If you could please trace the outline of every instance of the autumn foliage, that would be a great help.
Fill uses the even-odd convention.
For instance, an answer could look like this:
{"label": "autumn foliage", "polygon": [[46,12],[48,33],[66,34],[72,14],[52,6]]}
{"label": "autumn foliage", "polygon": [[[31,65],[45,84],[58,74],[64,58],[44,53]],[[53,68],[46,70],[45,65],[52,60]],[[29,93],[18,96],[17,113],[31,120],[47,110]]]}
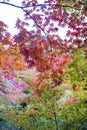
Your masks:
{"label": "autumn foliage", "polygon": [[2,70],[6,71],[7,69],[9,71],[11,69],[15,70],[13,71],[17,70],[21,70],[25,68],[25,66],[26,66],[22,55],[21,55],[18,47],[8,47],[8,45],[6,50],[6,46],[0,45],[0,65],[2,69]]}
{"label": "autumn foliage", "polygon": [[[33,85],[30,85],[28,78],[23,80],[28,84],[29,95],[26,100],[30,99],[27,103],[32,105],[25,108],[29,111],[22,111],[26,116],[28,112],[29,116],[31,114],[37,118],[36,120],[41,119],[41,120],[45,119],[47,123],[48,118],[54,120],[48,125],[46,130],[51,129],[51,123],[53,123],[54,127],[53,130],[55,129],[58,130],[58,116],[62,115],[63,109],[66,110],[68,106],[76,105],[82,102],[87,102],[87,2],[86,0],[80,1],[82,0],[44,0],[45,3],[39,4],[37,0],[27,1],[28,0],[23,0],[20,6],[12,4],[11,5],[11,1],[6,1],[0,2],[0,4],[4,4],[21,9],[24,14],[24,21],[18,18],[15,26],[18,30],[18,34],[11,36],[8,30],[7,26],[4,22],[0,21],[0,44],[1,42],[0,49],[0,66],[1,70],[5,70],[6,73],[13,72],[13,70],[20,70],[25,69],[27,64],[28,69],[34,67],[36,68],[36,72],[34,83]],[[66,34],[63,39],[59,34],[59,30],[66,29]],[[18,116],[19,121],[18,125],[21,126],[26,127],[29,129],[28,125],[26,126],[20,122],[21,118],[21,113],[19,117]],[[5,46],[9,45],[9,48],[7,49],[4,48],[4,44]],[[72,115],[67,118],[72,120]],[[31,129],[35,127],[33,124]],[[42,130],[46,128],[43,125],[43,129]],[[30,24],[32,20],[32,25]],[[30,121],[32,121],[30,117]]]}

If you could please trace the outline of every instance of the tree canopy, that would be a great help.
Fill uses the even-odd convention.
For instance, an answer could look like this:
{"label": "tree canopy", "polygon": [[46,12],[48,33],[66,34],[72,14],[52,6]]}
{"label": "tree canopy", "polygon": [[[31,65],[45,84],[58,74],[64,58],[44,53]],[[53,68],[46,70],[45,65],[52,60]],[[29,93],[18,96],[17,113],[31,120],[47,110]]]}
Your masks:
{"label": "tree canopy", "polygon": [[[13,114],[13,117],[9,116],[15,125],[16,122],[19,126],[26,127],[27,130],[32,126],[31,130],[38,125],[38,130],[39,130],[39,127],[38,121],[43,124],[46,120],[47,125],[47,130],[51,128],[53,123],[53,130],[55,129],[58,130],[62,128],[58,122],[64,121],[66,116],[68,115],[64,112],[69,110],[68,118],[67,121],[73,125],[72,118],[75,119],[78,123],[79,119],[83,119],[82,116],[86,111],[81,105],[82,103],[86,104],[87,102],[87,43],[87,1],[85,0],[44,0],[44,3],[41,3],[37,0],[23,0],[20,6],[13,4],[11,0],[4,0],[0,2],[0,4],[4,4],[10,7],[11,6],[14,8],[18,8],[23,11],[24,19],[22,20],[18,18],[14,27],[18,29],[18,33],[13,36],[8,32],[8,28],[5,22],[0,20],[0,49],[0,53],[5,52],[0,58],[1,62],[0,61],[1,70],[6,69],[10,69],[9,76],[16,69],[21,70],[22,68],[26,68],[24,61],[19,59],[23,56],[28,68],[35,67],[38,73],[35,78],[35,82],[33,86],[28,83],[30,91],[30,99],[28,103],[30,103],[29,107],[24,106],[23,110],[19,111],[19,116],[17,116],[16,120],[13,119],[16,114],[16,109],[12,110],[12,113],[8,110],[9,115]],[[66,35],[63,40],[58,33],[60,28],[67,28]],[[75,111],[80,114],[79,118],[75,117],[75,113],[71,114],[73,109],[73,112],[75,107]],[[6,73],[2,74],[2,71],[0,71],[1,77],[8,78],[8,76],[6,77]],[[6,52],[2,47],[8,45],[9,45],[9,48]],[[30,122],[29,126],[24,124],[28,118]],[[8,67],[4,62],[7,58]],[[14,76],[9,79],[13,81],[15,75],[11,75]],[[42,129],[41,125],[40,130],[46,128],[45,124]],[[64,130],[68,127],[65,125]],[[3,68],[3,64],[7,66]],[[16,85],[20,86],[16,81]],[[36,121],[32,119],[34,116]],[[26,116],[29,114],[30,118]],[[32,124],[32,120],[35,122],[33,122],[34,126]],[[25,116],[21,117],[24,113]],[[13,49],[15,50],[13,55]],[[1,85],[1,90],[3,90]],[[62,116],[62,120],[61,118],[60,114]],[[78,128],[75,126],[76,130]],[[12,61],[9,60],[12,58]],[[25,122],[22,120],[25,119]],[[15,63],[15,65],[12,64]],[[32,118],[31,116],[32,113]],[[85,119],[86,121],[86,116]],[[73,115],[74,114],[74,118]]]}

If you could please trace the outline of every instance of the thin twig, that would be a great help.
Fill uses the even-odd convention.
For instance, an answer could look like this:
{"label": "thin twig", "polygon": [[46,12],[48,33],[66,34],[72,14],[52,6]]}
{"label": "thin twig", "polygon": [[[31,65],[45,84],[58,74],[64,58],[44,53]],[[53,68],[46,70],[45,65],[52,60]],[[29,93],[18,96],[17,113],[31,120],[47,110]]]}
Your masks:
{"label": "thin twig", "polygon": [[33,87],[33,85],[25,80],[24,77],[18,77],[21,79],[27,84],[32,87]]}
{"label": "thin twig", "polygon": [[[51,49],[52,49],[52,42],[47,34],[44,30],[37,22],[33,16],[29,13],[26,11],[28,10],[22,9],[26,14],[30,16],[30,17],[34,22],[38,28],[42,31],[50,43]],[[51,51],[52,51],[53,50],[51,50]]]}

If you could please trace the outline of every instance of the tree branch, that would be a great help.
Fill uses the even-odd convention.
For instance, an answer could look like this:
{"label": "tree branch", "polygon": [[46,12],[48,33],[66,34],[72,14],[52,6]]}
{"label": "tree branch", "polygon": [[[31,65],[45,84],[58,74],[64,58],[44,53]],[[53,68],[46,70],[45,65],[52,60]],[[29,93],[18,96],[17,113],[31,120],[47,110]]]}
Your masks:
{"label": "tree branch", "polygon": [[[28,15],[30,16],[30,17],[34,22],[39,29],[43,32],[47,39],[50,43],[51,50],[50,50],[52,53],[52,44],[54,44],[53,42],[52,42],[50,38],[44,30],[37,22],[35,19],[34,17],[33,19],[33,17],[30,13],[26,12],[28,11],[23,8],[22,10]],[[58,44],[55,44],[55,45],[59,46],[59,48],[66,50],[66,48]]]}
{"label": "tree branch", "polygon": [[54,117],[56,126],[56,130],[58,130],[58,123],[57,119],[56,112],[52,113],[54,114]]}
{"label": "tree branch", "polygon": [[0,4],[3,4],[11,6],[22,9],[34,7],[41,7],[54,6],[55,7],[56,6],[60,6],[64,8],[66,8],[66,7],[74,9],[79,11],[80,10],[85,10],[85,8],[78,8],[71,6],[67,4],[68,5],[62,4],[49,4],[51,3],[43,4],[34,4],[27,6],[19,6],[11,3],[5,2],[0,1]]}
{"label": "tree branch", "polygon": [[22,7],[24,8],[37,7],[41,7],[54,6],[55,7],[56,6],[60,6],[64,8],[69,7],[67,8],[71,8],[77,10],[86,10],[83,8],[78,8],[65,4],[67,5],[63,4],[52,4],[48,3],[46,4],[33,4],[28,6]]}
{"label": "tree branch", "polygon": [[0,0],[0,4],[12,6],[18,8],[23,9],[21,8],[25,8],[23,6],[19,6],[11,3],[5,2],[1,2]]}
{"label": "tree branch", "polygon": [[39,25],[35,19],[36,18],[32,18],[34,17],[29,13],[28,14],[27,10],[23,9],[23,10],[26,14],[30,16],[30,17],[34,22],[38,28],[42,31],[50,43],[50,46],[52,46],[52,43],[49,37],[42,27]]}
{"label": "tree branch", "polygon": [[21,81],[23,81],[27,84],[32,87],[34,87],[31,83],[26,81],[27,80],[23,79],[25,78],[20,76],[19,78],[23,80]]}

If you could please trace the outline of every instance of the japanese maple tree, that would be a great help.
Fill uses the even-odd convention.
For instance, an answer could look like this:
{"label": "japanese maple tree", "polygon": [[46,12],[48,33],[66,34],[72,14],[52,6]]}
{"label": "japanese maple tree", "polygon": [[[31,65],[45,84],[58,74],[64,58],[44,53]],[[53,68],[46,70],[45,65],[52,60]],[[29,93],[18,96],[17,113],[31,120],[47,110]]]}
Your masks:
{"label": "japanese maple tree", "polygon": [[[21,6],[12,4],[11,1],[0,1],[0,4],[4,4],[18,8],[22,10],[24,14],[24,20],[17,19],[16,23],[16,27],[19,31],[19,33],[10,38],[10,35],[6,29],[7,26],[2,22],[1,21],[0,28],[0,34],[1,36],[0,41],[2,44],[6,44],[8,40],[8,42],[9,46],[14,46],[12,43],[14,42],[19,48],[21,53],[23,54],[26,62],[29,68],[35,66],[37,70],[39,73],[36,78],[36,85],[32,88],[31,104],[35,101],[34,107],[33,108],[33,112],[41,114],[45,114],[45,117],[53,117],[55,122],[55,129],[58,130],[58,127],[57,116],[61,106],[64,107],[68,104],[77,103],[81,100],[85,100],[86,99],[83,93],[84,90],[87,90],[86,84],[87,80],[87,44],[87,21],[86,23],[87,17],[87,2],[86,0],[80,1],[82,0],[44,0],[44,3],[40,4],[39,5],[39,1],[35,0],[30,1],[26,0],[21,1]],[[66,35],[64,39],[61,38],[58,34],[58,32],[60,28],[67,28]],[[65,92],[67,95],[67,91],[69,92],[73,92],[74,96],[68,97],[64,103],[65,104],[59,103],[63,100]],[[32,28],[31,25],[31,20],[33,23]],[[77,97],[74,95],[77,94]],[[41,110],[42,113],[40,113]]]}

